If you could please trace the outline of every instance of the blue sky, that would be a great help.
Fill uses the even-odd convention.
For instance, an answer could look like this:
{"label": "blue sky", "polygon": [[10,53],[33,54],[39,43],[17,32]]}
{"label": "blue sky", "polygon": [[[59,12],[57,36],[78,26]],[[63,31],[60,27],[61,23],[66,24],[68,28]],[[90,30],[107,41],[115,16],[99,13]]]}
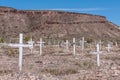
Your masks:
{"label": "blue sky", "polygon": [[106,16],[107,20],[108,20],[120,26],[120,0],[0,0],[0,6],[5,6],[12,7],[17,9],[28,10],[30,9],[35,10],[41,10],[41,9],[43,10],[50,9],[54,10],[55,9],[70,11],[82,13],[88,13],[98,15]]}

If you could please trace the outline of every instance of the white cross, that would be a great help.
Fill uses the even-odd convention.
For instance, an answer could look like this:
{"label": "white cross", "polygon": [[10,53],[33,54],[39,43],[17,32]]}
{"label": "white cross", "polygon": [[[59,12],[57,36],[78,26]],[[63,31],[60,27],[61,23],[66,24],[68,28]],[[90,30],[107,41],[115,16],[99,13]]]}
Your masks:
{"label": "white cross", "polygon": [[100,53],[102,53],[100,50],[100,45],[98,44],[95,46],[97,47],[97,51],[95,52],[90,53],[92,54],[96,54],[97,56],[97,66],[100,66],[100,55],[99,57]]}
{"label": "white cross", "polygon": [[116,41],[115,43],[116,47],[118,47],[118,43]]}
{"label": "white cross", "polygon": [[33,45],[27,44],[23,44],[23,34],[19,34],[19,43],[13,44],[12,43],[6,44],[11,47],[15,47],[19,48],[19,66],[18,64],[19,68],[19,71],[22,71],[22,61],[23,51],[23,47],[30,47],[28,48],[33,47]]}
{"label": "white cross", "polygon": [[85,42],[84,37],[82,37],[82,53],[84,49],[84,43],[88,41],[86,41]]}
{"label": "white cross", "polygon": [[82,45],[82,40],[80,40],[79,42],[80,48]]}
{"label": "white cross", "polygon": [[106,46],[108,52],[110,52],[111,47],[112,48],[110,44],[107,44],[107,48]]}
{"label": "white cross", "polygon": [[76,46],[75,42],[75,38],[73,38],[73,54],[75,57],[76,52],[75,49],[76,51],[75,47],[76,49],[75,45]]}
{"label": "white cross", "polygon": [[70,49],[69,48],[69,43],[67,39],[65,44],[66,46],[66,50]]}
{"label": "white cross", "polygon": [[[32,37],[27,43],[33,46],[34,42],[32,39]],[[33,47],[29,48],[31,49],[31,54],[33,52],[32,48],[33,50]]]}
{"label": "white cross", "polygon": [[41,56],[42,54],[42,47],[45,42],[42,41],[42,38],[39,39],[41,40],[36,43],[40,45],[35,45],[38,46],[39,46],[39,51]]}

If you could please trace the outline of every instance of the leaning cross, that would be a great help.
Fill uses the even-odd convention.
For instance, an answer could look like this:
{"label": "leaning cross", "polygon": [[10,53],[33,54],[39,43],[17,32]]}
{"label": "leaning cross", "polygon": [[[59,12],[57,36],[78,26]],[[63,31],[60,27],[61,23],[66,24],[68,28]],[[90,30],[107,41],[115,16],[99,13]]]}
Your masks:
{"label": "leaning cross", "polygon": [[22,70],[22,61],[23,51],[23,47],[29,47],[29,48],[33,46],[34,45],[27,44],[23,44],[23,34],[19,34],[19,43],[14,44],[10,43],[7,45],[11,47],[15,47],[19,48],[19,66],[18,64],[19,68],[20,73]]}

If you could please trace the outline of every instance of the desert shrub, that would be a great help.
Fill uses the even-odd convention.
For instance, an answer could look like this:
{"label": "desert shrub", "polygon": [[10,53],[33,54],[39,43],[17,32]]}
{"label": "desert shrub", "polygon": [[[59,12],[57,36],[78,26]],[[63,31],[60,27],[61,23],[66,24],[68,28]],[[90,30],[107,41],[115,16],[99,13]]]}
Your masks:
{"label": "desert shrub", "polygon": [[91,38],[87,38],[87,43],[92,43],[93,41],[93,39]]}
{"label": "desert shrub", "polygon": [[5,42],[4,38],[0,38],[0,43],[4,43]]}
{"label": "desert shrub", "polygon": [[30,40],[30,36],[26,36],[24,39],[25,42],[28,42]]}
{"label": "desert shrub", "polygon": [[43,70],[42,71],[42,72],[46,72],[49,73],[53,75],[60,75],[58,76],[62,75],[66,75],[73,74],[77,73],[77,71],[73,69],[60,69],[62,70],[58,69],[45,69]]}

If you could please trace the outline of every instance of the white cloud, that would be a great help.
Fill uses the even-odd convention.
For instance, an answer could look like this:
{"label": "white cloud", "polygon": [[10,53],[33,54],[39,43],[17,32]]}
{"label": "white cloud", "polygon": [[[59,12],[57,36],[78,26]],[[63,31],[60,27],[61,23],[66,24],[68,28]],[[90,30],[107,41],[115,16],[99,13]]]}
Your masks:
{"label": "white cloud", "polygon": [[48,9],[51,10],[59,10],[72,11],[97,11],[102,10],[106,10],[106,8],[57,8],[55,9]]}

